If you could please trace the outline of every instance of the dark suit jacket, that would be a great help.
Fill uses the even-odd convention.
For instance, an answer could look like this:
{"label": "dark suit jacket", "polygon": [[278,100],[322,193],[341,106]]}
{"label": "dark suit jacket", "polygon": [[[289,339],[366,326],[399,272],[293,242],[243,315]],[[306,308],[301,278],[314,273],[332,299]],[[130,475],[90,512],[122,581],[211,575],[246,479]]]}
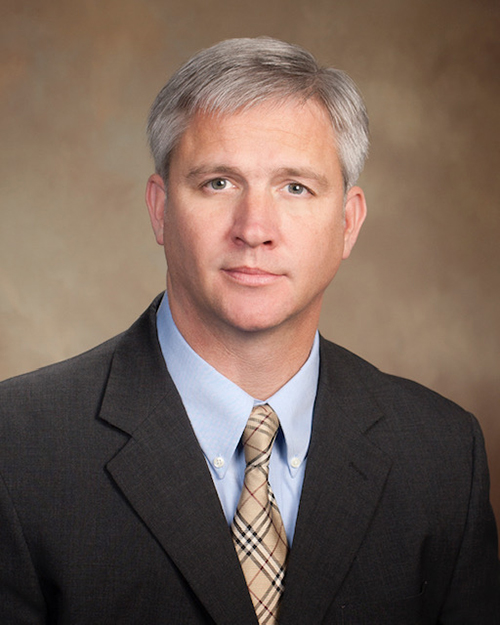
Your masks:
{"label": "dark suit jacket", "polygon": [[[179,396],[167,373],[156,337],[154,304],[129,331],[79,357],[1,384],[0,397],[0,623],[7,625],[51,623],[106,625],[194,624],[255,625],[256,618],[213,482]],[[487,467],[481,434],[475,419],[450,402],[412,382],[389,376],[348,352],[323,340],[321,346],[321,367],[310,450],[282,605],[281,625],[317,625],[321,623],[368,625],[451,624],[498,625],[500,621],[496,528],[488,499]]]}

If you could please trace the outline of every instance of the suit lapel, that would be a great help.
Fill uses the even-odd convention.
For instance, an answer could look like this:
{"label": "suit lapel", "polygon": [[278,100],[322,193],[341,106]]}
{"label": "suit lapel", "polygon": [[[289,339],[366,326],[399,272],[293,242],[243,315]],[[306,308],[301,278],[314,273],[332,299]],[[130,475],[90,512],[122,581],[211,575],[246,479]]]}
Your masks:
{"label": "suit lapel", "polygon": [[[124,495],[176,565],[215,622],[221,625],[254,625],[257,621],[221,506],[205,460],[174,385],[168,376],[157,340],[155,320],[157,301],[121,339],[115,354],[101,410],[101,418],[130,435],[127,444],[108,462],[108,470]],[[383,417],[375,402],[361,382],[362,373],[349,363],[340,350],[322,342],[321,369],[311,442],[295,534],[288,567],[280,624],[316,625],[321,622],[347,574],[372,519],[390,468],[390,459],[369,441],[366,431]]]}
{"label": "suit lapel", "polygon": [[217,624],[255,624],[256,618],[230,534],[210,473],[178,394],[168,375],[156,338],[154,320],[155,306],[123,338],[115,354],[100,417],[128,433],[131,437],[125,446],[108,462],[107,469],[124,495],[167,553]]}
{"label": "suit lapel", "polygon": [[314,416],[313,429],[295,534],[289,560],[280,624],[316,625],[321,622],[347,574],[375,512],[391,465],[390,459],[370,442],[366,434],[367,430],[383,417],[376,403],[360,382],[361,371],[349,371],[348,362],[329,352],[340,348],[328,347],[322,344],[321,371]]}

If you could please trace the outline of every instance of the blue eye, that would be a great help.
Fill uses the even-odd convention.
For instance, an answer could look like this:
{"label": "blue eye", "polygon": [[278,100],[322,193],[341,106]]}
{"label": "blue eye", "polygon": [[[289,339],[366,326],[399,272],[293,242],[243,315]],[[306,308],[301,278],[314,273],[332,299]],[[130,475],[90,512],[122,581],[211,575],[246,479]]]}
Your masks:
{"label": "blue eye", "polygon": [[301,184],[297,183],[291,183],[287,185],[287,187],[288,191],[292,194],[297,195],[301,195],[308,190]]}
{"label": "blue eye", "polygon": [[218,178],[208,182],[208,186],[215,190],[222,190],[228,187],[228,182],[226,179]]}

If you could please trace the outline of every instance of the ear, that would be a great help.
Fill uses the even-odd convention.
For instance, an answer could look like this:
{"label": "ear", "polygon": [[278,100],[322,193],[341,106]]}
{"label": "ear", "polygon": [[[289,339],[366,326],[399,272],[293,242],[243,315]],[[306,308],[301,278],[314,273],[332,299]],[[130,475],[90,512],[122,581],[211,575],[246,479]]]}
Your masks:
{"label": "ear", "polygon": [[146,202],[148,209],[151,222],[157,243],[163,246],[164,240],[164,217],[166,194],[165,183],[159,174],[152,174],[148,180],[146,188]]}
{"label": "ear", "polygon": [[362,225],[366,217],[367,209],[364,193],[360,187],[354,186],[348,191],[344,208],[344,245],[343,258],[344,260],[348,258],[353,248],[356,241]]}

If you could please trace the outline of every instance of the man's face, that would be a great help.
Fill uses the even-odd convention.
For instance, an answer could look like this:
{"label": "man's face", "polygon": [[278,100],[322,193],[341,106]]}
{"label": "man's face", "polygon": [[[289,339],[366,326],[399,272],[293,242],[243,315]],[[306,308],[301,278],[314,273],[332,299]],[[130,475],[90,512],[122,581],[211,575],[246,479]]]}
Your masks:
{"label": "man's face", "polygon": [[164,210],[165,190],[161,178],[155,174],[148,182],[147,200],[157,241],[164,246],[168,267],[168,292],[174,318],[181,327],[196,327],[201,331],[243,334],[275,331],[280,329],[309,332],[317,326],[323,293],[337,271],[341,260],[350,254],[365,215],[364,197],[359,188],[350,189],[343,216],[344,195],[342,174],[335,147],[332,125],[324,109],[314,102],[289,101],[281,105],[265,103],[236,114],[221,116],[198,115],[193,119],[172,156],[168,181],[167,199]]}

